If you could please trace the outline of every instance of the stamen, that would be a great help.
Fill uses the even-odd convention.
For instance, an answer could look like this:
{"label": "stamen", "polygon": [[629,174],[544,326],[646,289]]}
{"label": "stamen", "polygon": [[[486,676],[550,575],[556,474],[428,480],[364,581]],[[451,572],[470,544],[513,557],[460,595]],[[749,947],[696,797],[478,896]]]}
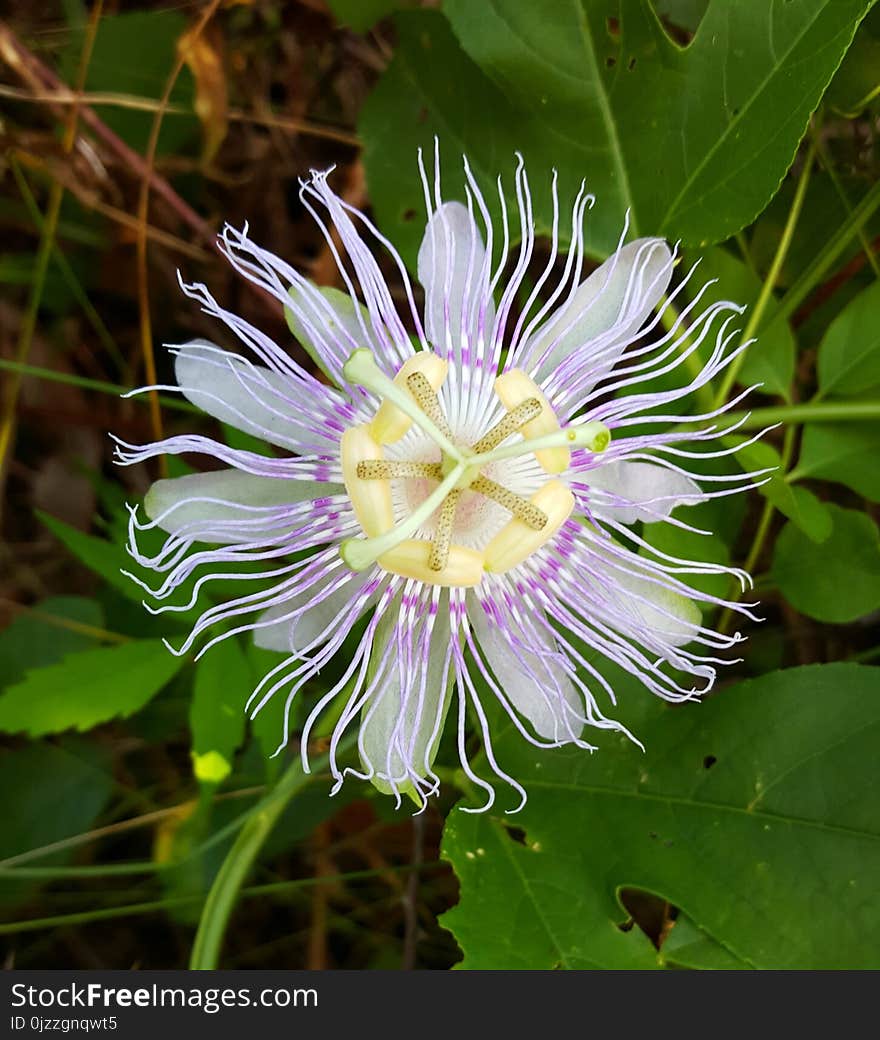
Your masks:
{"label": "stamen", "polygon": [[453,435],[446,418],[440,406],[437,394],[426,377],[422,372],[416,371],[408,376],[406,382],[410,392],[418,405],[429,419],[436,424],[437,428],[447,437],[451,439]]}
{"label": "stamen", "polygon": [[532,529],[537,531],[541,530],[546,526],[548,519],[546,513],[533,503],[482,475],[475,479],[471,485],[471,490],[495,501]]}
{"label": "stamen", "polygon": [[473,451],[478,454],[491,451],[528,422],[536,418],[542,412],[542,403],[536,398],[529,398],[512,409],[477,442],[473,446]]}
{"label": "stamen", "polygon": [[382,555],[411,537],[453,490],[465,469],[464,464],[458,464],[447,474],[443,480],[412,514],[391,529],[374,537],[347,539],[341,543],[340,552],[344,561],[352,570],[359,571],[365,570]]}
{"label": "stamen", "polygon": [[393,524],[393,511],[390,485],[380,481],[363,482],[358,474],[361,464],[372,462],[384,464],[384,449],[371,438],[368,424],[347,429],[341,440],[341,458],[344,483],[357,518],[362,528],[368,536],[374,536],[390,529]]}
{"label": "stamen", "polygon": [[462,492],[454,489],[445,500],[441,509],[436,528],[428,563],[429,568],[434,571],[441,571],[446,567],[448,562],[456,509]]}
{"label": "stamen", "polygon": [[[558,430],[560,425],[557,417],[546,397],[534,380],[523,371],[518,369],[511,369],[499,376],[494,383],[495,393],[510,412],[524,401],[534,399],[540,404],[539,415],[524,424],[522,431],[524,438],[533,439],[550,434]],[[548,449],[538,449],[535,453],[536,460],[546,472],[557,474],[566,471],[570,464],[570,451],[567,446]]]}
{"label": "stamen", "polygon": [[488,572],[497,574],[504,573],[520,563],[548,542],[556,533],[571,513],[575,504],[574,496],[569,488],[560,481],[552,480],[540,488],[532,497],[531,502],[543,511],[547,518],[546,526],[538,532],[530,528],[517,518],[512,519],[489,543],[484,552],[485,567]]}
{"label": "stamen", "polygon": [[387,460],[369,460],[358,463],[356,472],[359,479],[383,480],[401,478],[425,478],[441,480],[443,475],[441,463]]}
{"label": "stamen", "polygon": [[462,462],[463,456],[459,449],[450,438],[443,434],[418,405],[406,390],[398,386],[379,369],[371,352],[365,348],[359,348],[352,353],[343,367],[343,374],[348,381],[363,386],[394,404],[428,435],[443,451],[458,462]]}

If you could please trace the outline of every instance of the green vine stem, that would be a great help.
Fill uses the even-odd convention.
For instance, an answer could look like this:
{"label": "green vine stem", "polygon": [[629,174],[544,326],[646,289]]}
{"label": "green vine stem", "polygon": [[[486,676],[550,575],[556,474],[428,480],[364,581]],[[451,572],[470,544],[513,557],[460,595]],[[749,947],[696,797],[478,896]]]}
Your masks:
{"label": "green vine stem", "polygon": [[[794,234],[803,206],[815,155],[815,146],[811,143],[808,149],[803,168],[799,177],[792,203],[781,238],[757,300],[751,313],[742,337],[742,343],[751,340],[761,326],[767,306],[770,301]],[[736,381],[738,373],[746,356],[741,353],[726,369],[715,397],[715,408],[719,407],[727,400]]]}
{"label": "green vine stem", "polygon": [[[836,170],[834,162],[829,159],[817,125],[811,124],[809,132],[818,157],[836,192],[847,214],[847,222],[852,221],[853,209],[844,187]],[[880,264],[874,252],[871,241],[865,230],[864,224],[860,223],[856,225],[856,233],[868,262],[874,272],[875,277],[880,278]]]}
{"label": "green vine stem", "polygon": [[[769,499],[765,499],[763,508],[748,555],[743,565],[744,569],[748,574],[752,574],[765,546],[775,512],[775,506]],[[788,471],[793,455],[795,443],[795,426],[788,426],[785,431],[781,454],[780,470],[784,475]],[[724,634],[728,631],[733,614],[732,608],[727,607],[721,614],[718,625],[718,631]],[[731,594],[731,599],[738,601],[742,595],[742,591],[737,581]]]}
{"label": "green vine stem", "polygon": [[784,322],[793,316],[850,244],[880,205],[880,180],[877,180],[851,212],[836,231],[783,295],[771,323]]}
{"label": "green vine stem", "polygon": [[814,402],[758,408],[748,413],[742,412],[729,412],[725,418],[725,422],[734,423],[740,422],[742,430],[757,429],[775,424],[794,425],[809,423],[854,422],[869,420],[880,420],[880,399],[856,399],[843,401]]}
{"label": "green vine stem", "polygon": [[[326,769],[330,756],[325,753],[312,761],[313,774],[305,774],[299,755],[291,764],[271,791],[254,807],[231,847],[209,891],[203,907],[191,954],[189,967],[193,970],[211,970],[216,969],[226,928],[243,884],[272,829],[294,795],[312,781],[314,774]],[[340,743],[336,753],[340,755],[354,746],[356,735],[352,734],[347,740]]]}

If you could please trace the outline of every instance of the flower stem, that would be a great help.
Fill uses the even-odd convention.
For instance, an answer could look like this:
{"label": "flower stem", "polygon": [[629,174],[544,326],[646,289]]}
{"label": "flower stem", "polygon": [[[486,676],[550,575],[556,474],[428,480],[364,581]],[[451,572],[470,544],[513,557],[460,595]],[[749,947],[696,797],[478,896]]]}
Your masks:
{"label": "flower stem", "polygon": [[[786,223],[771,265],[742,337],[742,343],[752,339],[762,323],[767,306],[770,301],[782,267],[787,255],[804,202],[815,155],[815,144],[810,142],[803,168],[800,175]],[[746,356],[742,352],[727,368],[715,398],[715,406],[719,407],[727,400],[736,381],[737,375]]]}
{"label": "flower stem", "polygon": [[[191,953],[189,967],[193,970],[211,970],[216,969],[226,928],[244,882],[272,829],[294,795],[311,782],[313,776],[304,772],[301,760],[298,755],[273,788],[254,808],[235,840],[217,874],[205,900]],[[325,754],[313,760],[313,772],[318,772],[328,765],[329,754]],[[357,736],[353,733],[349,738],[341,742],[336,750],[338,755],[354,745]]]}

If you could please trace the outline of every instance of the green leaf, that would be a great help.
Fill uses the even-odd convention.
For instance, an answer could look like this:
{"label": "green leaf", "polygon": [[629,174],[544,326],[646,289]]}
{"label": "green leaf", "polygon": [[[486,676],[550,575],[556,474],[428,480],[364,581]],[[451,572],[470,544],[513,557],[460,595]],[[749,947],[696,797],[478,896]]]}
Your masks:
{"label": "green leaf", "polygon": [[61,662],[29,671],[25,679],[0,696],[0,731],[12,733],[25,732],[32,736],[56,733],[72,728],[82,731],[113,718],[128,716],[142,708],[183,666],[185,659],[170,654],[159,640],[144,640],[68,654]]}
{"label": "green leaf", "polygon": [[45,599],[34,608],[36,614],[20,614],[0,633],[0,683],[5,687],[21,679],[28,669],[53,663],[67,654],[93,646],[97,641],[96,637],[56,625],[39,615],[60,619],[100,629],[104,623],[103,612],[99,604],[93,600],[77,596],[58,596]]}
{"label": "green leaf", "polygon": [[663,957],[666,962],[682,967],[703,970],[750,970],[750,965],[740,960],[700,929],[685,915],[679,915],[670,933],[663,944]]}
{"label": "green leaf", "polygon": [[[739,382],[745,385],[761,383],[763,392],[778,394],[789,400],[794,371],[795,345],[793,334],[787,323],[769,323],[777,307],[772,298],[765,311],[764,327],[747,351],[739,377]],[[706,250],[701,254],[688,252],[685,256],[683,266],[686,271],[698,258],[701,262],[689,284],[691,299],[707,280],[717,279],[717,283],[709,287],[701,298],[703,308],[718,300],[730,300],[750,308],[754,306],[761,290],[761,280],[748,266],[725,249],[716,247]],[[705,354],[712,348],[707,343]]]}
{"label": "green leaf", "polygon": [[417,178],[402,178],[401,170],[411,169],[419,145],[431,155],[434,135],[439,136],[447,173],[446,194],[457,194],[458,154],[466,153],[488,198],[495,197],[495,176],[511,170],[514,150],[521,150],[533,179],[534,219],[540,232],[552,227],[552,203],[545,179],[557,168],[561,198],[571,199],[583,177],[599,200],[588,221],[588,249],[603,257],[615,248],[626,211],[632,211],[631,231],[645,234],[659,233],[698,246],[726,239],[761,213],[788,169],[808,121],[871,0],[810,0],[768,5],[746,0],[712,0],[691,45],[683,49],[669,38],[647,1],[561,0],[550,7],[513,0],[446,0],[444,8],[457,40],[441,16],[428,10],[397,15],[398,43],[394,59],[364,109],[360,123],[368,180],[380,223],[411,260],[420,235],[421,186]]}
{"label": "green leaf", "polygon": [[136,566],[121,546],[78,530],[64,522],[47,514],[38,511],[37,515],[49,530],[88,568],[106,580],[108,584],[128,598],[141,604],[145,595],[144,591],[121,572],[123,568],[130,571],[136,570]]}
{"label": "green leaf", "polygon": [[780,512],[788,518],[813,542],[819,544],[824,543],[831,533],[833,525],[833,520],[828,505],[818,498],[808,489],[791,484],[780,478],[774,478],[767,484],[768,490],[765,497],[772,502]]}
{"label": "green leaf", "polygon": [[874,763],[880,720],[878,670],[852,664],[833,664],[778,672],[728,688],[700,704],[671,708],[625,679],[615,683],[624,720],[645,743],[645,753],[618,735],[598,734],[603,747],[592,756],[574,748],[540,752],[528,745],[510,724],[495,730],[493,744],[499,763],[526,787],[530,800],[517,817],[451,813],[443,838],[443,855],[452,862],[461,884],[460,904],[442,918],[465,952],[465,969],[651,968],[665,960],[638,929],[619,930],[627,916],[617,896],[623,886],[654,893],[679,908],[711,942],[748,967],[768,969],[878,968],[880,959],[876,937],[880,929],[878,779]]}
{"label": "green leaf", "polygon": [[[0,859],[5,859],[48,846],[89,829],[108,801],[112,788],[112,777],[102,754],[80,740],[67,740],[60,745],[36,744],[15,750],[5,750],[0,759],[0,789],[7,793],[0,836]],[[31,883],[15,881],[7,875],[0,883],[0,901],[5,903],[19,898],[32,889]],[[70,852],[57,853],[38,859],[41,866],[62,864],[70,858]]]}
{"label": "green leaf", "polygon": [[[134,574],[154,586],[161,583],[127,554],[122,544],[82,532],[60,520],[38,511],[41,520],[86,567],[103,578],[112,589],[139,607],[137,635],[163,632],[193,623],[200,616],[201,608],[197,605],[186,610],[163,614],[160,619],[148,617],[143,610],[144,600],[150,600],[149,594],[122,571]],[[146,553],[158,551],[166,536],[159,530],[140,531],[139,548]],[[216,601],[233,589],[239,591],[232,580],[222,579],[212,583],[205,593],[205,600]],[[259,564],[244,562],[238,565],[232,565],[227,569],[239,572],[259,570]]]}
{"label": "green leaf", "polygon": [[190,710],[190,723],[192,734],[192,752],[195,776],[202,782],[213,784],[221,782],[231,770],[232,757],[244,739],[245,729],[244,706],[253,686],[250,666],[239,644],[231,637],[209,649],[196,665],[193,698]]}
{"label": "green leaf", "polygon": [[830,394],[844,396],[865,394],[880,385],[880,282],[875,281],[852,300],[830,325],[820,345],[817,364],[819,388],[822,397]]}
{"label": "green leaf", "polygon": [[[279,774],[284,763],[283,755],[275,755],[284,732],[285,696],[280,690],[260,710],[250,724],[252,733],[259,752],[267,782],[272,782]],[[261,648],[249,642],[245,651],[251,672],[251,689],[255,688],[267,673],[278,664],[280,659],[278,653]],[[295,732],[305,700],[297,696],[292,707],[290,731]]]}
{"label": "green leaf", "polygon": [[803,613],[823,621],[843,623],[854,620],[880,607],[880,532],[872,519],[863,513],[827,504],[833,523],[832,531],[822,545],[821,555],[817,556],[811,542],[798,530],[789,524],[781,531],[775,546],[771,578],[792,605]]}
{"label": "green leaf", "polygon": [[[823,542],[831,532],[832,520],[826,505],[809,490],[793,484],[784,477],[781,457],[774,447],[765,441],[760,441],[750,445],[743,445],[737,453],[736,457],[743,470],[756,472],[776,467],[776,472],[765,474],[764,481],[758,488],[759,492],[813,541],[817,543]],[[724,439],[725,445],[744,440],[741,436],[732,436]]]}
{"label": "green leaf", "polygon": [[874,462],[880,455],[880,426],[875,422],[855,422],[851,423],[807,423],[804,428],[797,470],[797,478],[819,478],[844,484],[872,501],[880,502],[880,468]]}
{"label": "green leaf", "polygon": [[870,13],[861,25],[849,50],[827,91],[825,101],[834,109],[848,117],[857,117],[880,92],[880,17],[878,11]]}
{"label": "green leaf", "polygon": [[[189,27],[187,19],[180,11],[166,10],[103,15],[98,24],[87,73],[86,90],[129,94],[158,101],[162,96],[177,59],[177,42]],[[170,104],[189,108],[189,114],[168,113],[163,120],[157,148],[157,155],[180,151],[187,142],[197,138],[199,124],[194,112],[194,83],[188,68],[183,67],[171,93]],[[101,119],[136,151],[143,153],[146,149],[155,113],[110,105],[101,109]],[[68,83],[74,82],[87,28],[85,24],[71,28],[62,58],[62,75]]]}

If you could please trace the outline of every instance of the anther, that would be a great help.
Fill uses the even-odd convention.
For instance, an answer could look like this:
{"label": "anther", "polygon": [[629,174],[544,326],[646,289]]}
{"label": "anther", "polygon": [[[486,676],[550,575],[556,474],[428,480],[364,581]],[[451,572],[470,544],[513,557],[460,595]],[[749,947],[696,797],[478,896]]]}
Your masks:
{"label": "anther", "polygon": [[437,394],[434,388],[424,374],[420,371],[415,371],[408,375],[406,379],[407,388],[418,405],[427,416],[445,436],[451,439],[453,435],[446,418],[440,406]]}
{"label": "anther", "polygon": [[387,464],[383,457],[384,449],[371,438],[368,424],[347,429],[341,440],[341,458],[344,483],[359,523],[367,536],[375,536],[391,528],[393,524],[393,510],[390,484],[376,480],[366,482],[360,476],[361,465],[375,464],[381,467]]}
{"label": "anther", "polygon": [[560,481],[552,480],[540,488],[530,499],[547,516],[547,524],[538,532],[532,529],[518,518],[512,519],[502,530],[497,533],[484,550],[485,569],[492,573],[504,573],[521,563],[548,542],[556,533],[571,513],[575,504],[574,496],[569,488]]}
{"label": "anther", "polygon": [[[382,556],[412,536],[418,529],[443,502],[454,489],[465,468],[461,463],[453,469],[409,516],[384,532],[365,538],[351,538],[344,540],[340,546],[340,553],[347,566],[356,571],[364,570]],[[375,486],[382,487],[382,482],[368,482],[365,487]],[[364,521],[358,516],[359,521],[364,528]]]}
{"label": "anther", "polygon": [[391,443],[403,436],[413,421],[446,453],[458,462],[462,457],[458,447],[433,423],[416,403],[406,387],[397,383],[425,365],[436,374],[438,387],[442,382],[448,367],[447,362],[428,352],[422,352],[408,359],[393,381],[379,369],[370,351],[365,348],[359,348],[352,353],[343,367],[343,375],[349,381],[371,390],[383,399],[378,412],[371,425],[371,435],[377,443]]}
{"label": "anther", "polygon": [[[507,409],[513,411],[520,403],[533,399],[537,400],[541,407],[537,416],[525,423],[522,433],[525,438],[531,440],[553,432],[559,429],[559,422],[547,399],[534,380],[523,371],[518,369],[512,369],[504,373],[495,380],[494,387],[496,394]],[[551,473],[560,473],[567,469],[570,463],[570,451],[564,446],[556,448],[535,451],[535,458],[545,471]]]}
{"label": "anther", "polygon": [[448,563],[456,509],[462,492],[454,489],[447,497],[441,508],[436,527],[428,562],[429,568],[433,571],[443,571]]}
{"label": "anther", "polygon": [[358,478],[364,480],[385,480],[401,478],[424,478],[440,480],[443,476],[442,468],[440,463],[388,460],[366,460],[358,463],[356,473]]}
{"label": "anther", "polygon": [[540,531],[545,527],[548,521],[547,514],[532,502],[518,495],[481,474],[471,485],[472,490],[496,502],[533,530]]}
{"label": "anther", "polygon": [[478,454],[492,450],[514,433],[518,431],[526,424],[541,414],[543,404],[536,398],[529,398],[514,407],[477,442],[473,446],[473,451]]}

